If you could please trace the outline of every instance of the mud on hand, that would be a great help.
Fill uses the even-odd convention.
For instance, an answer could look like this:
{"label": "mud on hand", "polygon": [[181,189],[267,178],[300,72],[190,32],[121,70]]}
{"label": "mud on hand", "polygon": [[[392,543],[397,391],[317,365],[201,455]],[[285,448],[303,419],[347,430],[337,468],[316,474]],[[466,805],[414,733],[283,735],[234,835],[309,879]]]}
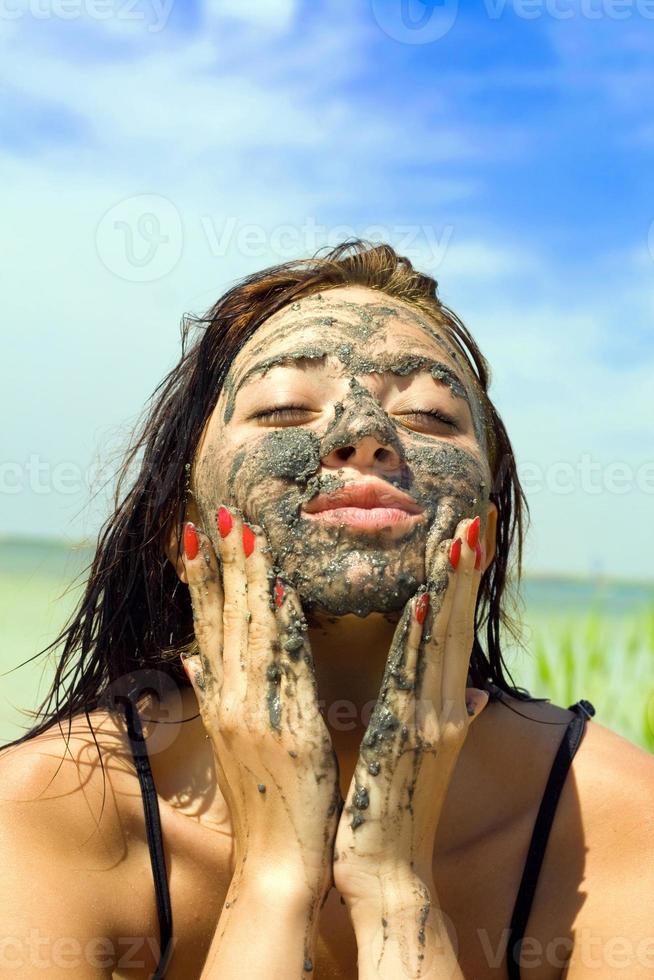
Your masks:
{"label": "mud on hand", "polygon": [[235,838],[237,872],[248,859],[248,869],[269,873],[272,865],[285,879],[302,880],[313,894],[331,882],[333,841],[339,814],[338,766],[327,728],[319,710],[313,662],[306,634],[306,623],[298,597],[290,586],[274,576],[267,538],[260,527],[246,524],[238,510],[221,507],[216,515],[219,529],[217,555],[207,535],[189,523],[184,528],[184,565],[190,591],[198,653],[183,660],[183,666],[196,694],[202,721],[213,746],[217,779],[230,811]]}
{"label": "mud on hand", "polygon": [[427,583],[407,604],[396,628],[377,701],[360,748],[359,756],[337,832],[334,882],[343,896],[354,900],[365,897],[366,888],[383,888],[383,880],[405,875],[407,880],[431,880],[435,833],[455,763],[470,725],[488,703],[488,693],[466,686],[473,641],[476,599],[482,572],[482,554],[478,540],[480,521],[467,519],[458,523],[454,538],[443,540],[435,547]]}

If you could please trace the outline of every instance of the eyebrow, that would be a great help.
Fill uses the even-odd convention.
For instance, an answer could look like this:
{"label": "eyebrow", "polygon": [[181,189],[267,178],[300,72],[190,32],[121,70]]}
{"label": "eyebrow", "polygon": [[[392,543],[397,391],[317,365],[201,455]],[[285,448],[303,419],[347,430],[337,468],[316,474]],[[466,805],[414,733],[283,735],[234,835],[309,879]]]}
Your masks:
{"label": "eyebrow", "polygon": [[470,400],[464,384],[458,374],[446,363],[424,355],[400,355],[394,358],[384,359],[382,364],[377,360],[349,356],[349,345],[341,344],[333,351],[326,351],[321,348],[305,348],[299,353],[286,352],[260,361],[248,369],[238,383],[230,388],[225,414],[225,422],[229,422],[234,410],[234,404],[237,393],[258,376],[266,373],[274,367],[297,367],[301,365],[309,367],[320,366],[313,362],[323,359],[329,354],[335,354],[346,368],[357,374],[379,373],[406,376],[419,372],[428,372],[437,381],[448,387],[454,396],[463,398],[470,408]]}

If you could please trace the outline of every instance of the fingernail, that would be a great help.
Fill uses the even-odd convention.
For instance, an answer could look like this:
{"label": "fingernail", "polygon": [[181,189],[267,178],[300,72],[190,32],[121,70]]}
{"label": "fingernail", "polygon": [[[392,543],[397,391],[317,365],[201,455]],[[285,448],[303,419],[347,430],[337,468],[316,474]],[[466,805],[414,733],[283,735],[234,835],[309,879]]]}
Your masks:
{"label": "fingernail", "polygon": [[453,568],[456,569],[458,565],[460,557],[461,552],[462,542],[460,538],[456,538],[453,543],[450,549],[450,562]]}
{"label": "fingernail", "polygon": [[274,591],[274,600],[276,608],[281,608],[283,601],[285,593],[284,587],[282,583],[278,577],[275,582]]}
{"label": "fingernail", "polygon": [[429,593],[425,592],[420,597],[416,605],[415,612],[416,619],[419,624],[423,624],[426,617],[429,606]]}
{"label": "fingernail", "polygon": [[218,510],[217,515],[217,520],[219,532],[223,539],[227,537],[231,530],[233,525],[233,521],[228,509],[221,505]]}
{"label": "fingernail", "polygon": [[246,558],[250,556],[254,549],[256,537],[250,526],[244,523],[242,531],[243,545]]}
{"label": "fingernail", "polygon": [[480,570],[483,556],[483,547],[479,544],[477,544],[475,550],[476,557],[474,566],[475,570]]}
{"label": "fingernail", "polygon": [[467,534],[467,542],[469,547],[473,550],[476,548],[479,538],[480,524],[480,516],[476,516],[472,522],[468,527]]}
{"label": "fingernail", "polygon": [[192,522],[187,522],[184,527],[183,544],[185,557],[191,560],[196,559],[199,549],[199,540],[196,528]]}

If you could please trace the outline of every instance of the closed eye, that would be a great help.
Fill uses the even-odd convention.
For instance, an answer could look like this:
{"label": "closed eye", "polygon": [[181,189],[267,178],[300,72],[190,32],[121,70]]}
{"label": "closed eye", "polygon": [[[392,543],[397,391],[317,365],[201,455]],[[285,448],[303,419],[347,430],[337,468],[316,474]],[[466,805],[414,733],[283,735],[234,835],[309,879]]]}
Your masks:
{"label": "closed eye", "polygon": [[294,405],[289,405],[271,409],[262,410],[250,417],[253,419],[265,418],[273,420],[280,418],[287,417],[295,413],[306,414],[312,411],[304,406]]}
{"label": "closed eye", "polygon": [[[288,420],[294,416],[305,415],[314,411],[302,405],[289,405],[271,409],[264,409],[251,416],[251,419],[264,418],[272,422],[284,420]],[[400,414],[400,418],[426,418],[429,422],[433,420],[447,425],[453,429],[458,429],[458,425],[453,418],[438,410],[412,410],[412,411]]]}
{"label": "closed eye", "polygon": [[407,413],[403,413],[403,418],[405,414],[410,417],[424,417],[431,420],[435,420],[447,425],[454,429],[458,429],[458,426],[456,422],[453,418],[438,410],[414,410]]}

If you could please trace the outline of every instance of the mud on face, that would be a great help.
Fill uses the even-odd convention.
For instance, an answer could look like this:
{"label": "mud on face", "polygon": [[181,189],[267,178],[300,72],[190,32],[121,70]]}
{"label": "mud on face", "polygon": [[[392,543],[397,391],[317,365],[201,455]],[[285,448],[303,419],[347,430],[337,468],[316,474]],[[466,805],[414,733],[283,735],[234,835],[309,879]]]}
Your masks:
{"label": "mud on face", "polygon": [[[427,546],[452,536],[459,520],[479,513],[485,526],[490,479],[480,407],[468,371],[456,363],[457,355],[426,315],[371,290],[349,287],[313,295],[284,309],[260,327],[234,361],[194,466],[193,491],[203,528],[216,539],[215,513],[221,502],[240,509],[246,519],[265,528],[278,573],[295,586],[306,612],[317,611],[334,616],[399,612],[428,577],[426,561]],[[424,519],[399,539],[385,528],[375,533],[309,520],[300,507],[318,493],[329,492],[362,475],[351,455],[366,435],[379,442],[370,472],[412,496],[424,512]],[[289,364],[325,366],[328,362],[338,364],[341,376],[339,398],[326,400],[319,421],[278,427],[245,425],[239,415],[237,390],[247,382],[256,385],[272,368]],[[365,378],[386,372],[400,378],[422,371],[447,388],[450,399],[465,402],[471,438],[461,441],[410,429],[385,409]],[[362,297],[356,303],[348,294]],[[344,461],[337,469],[332,461]]]}

